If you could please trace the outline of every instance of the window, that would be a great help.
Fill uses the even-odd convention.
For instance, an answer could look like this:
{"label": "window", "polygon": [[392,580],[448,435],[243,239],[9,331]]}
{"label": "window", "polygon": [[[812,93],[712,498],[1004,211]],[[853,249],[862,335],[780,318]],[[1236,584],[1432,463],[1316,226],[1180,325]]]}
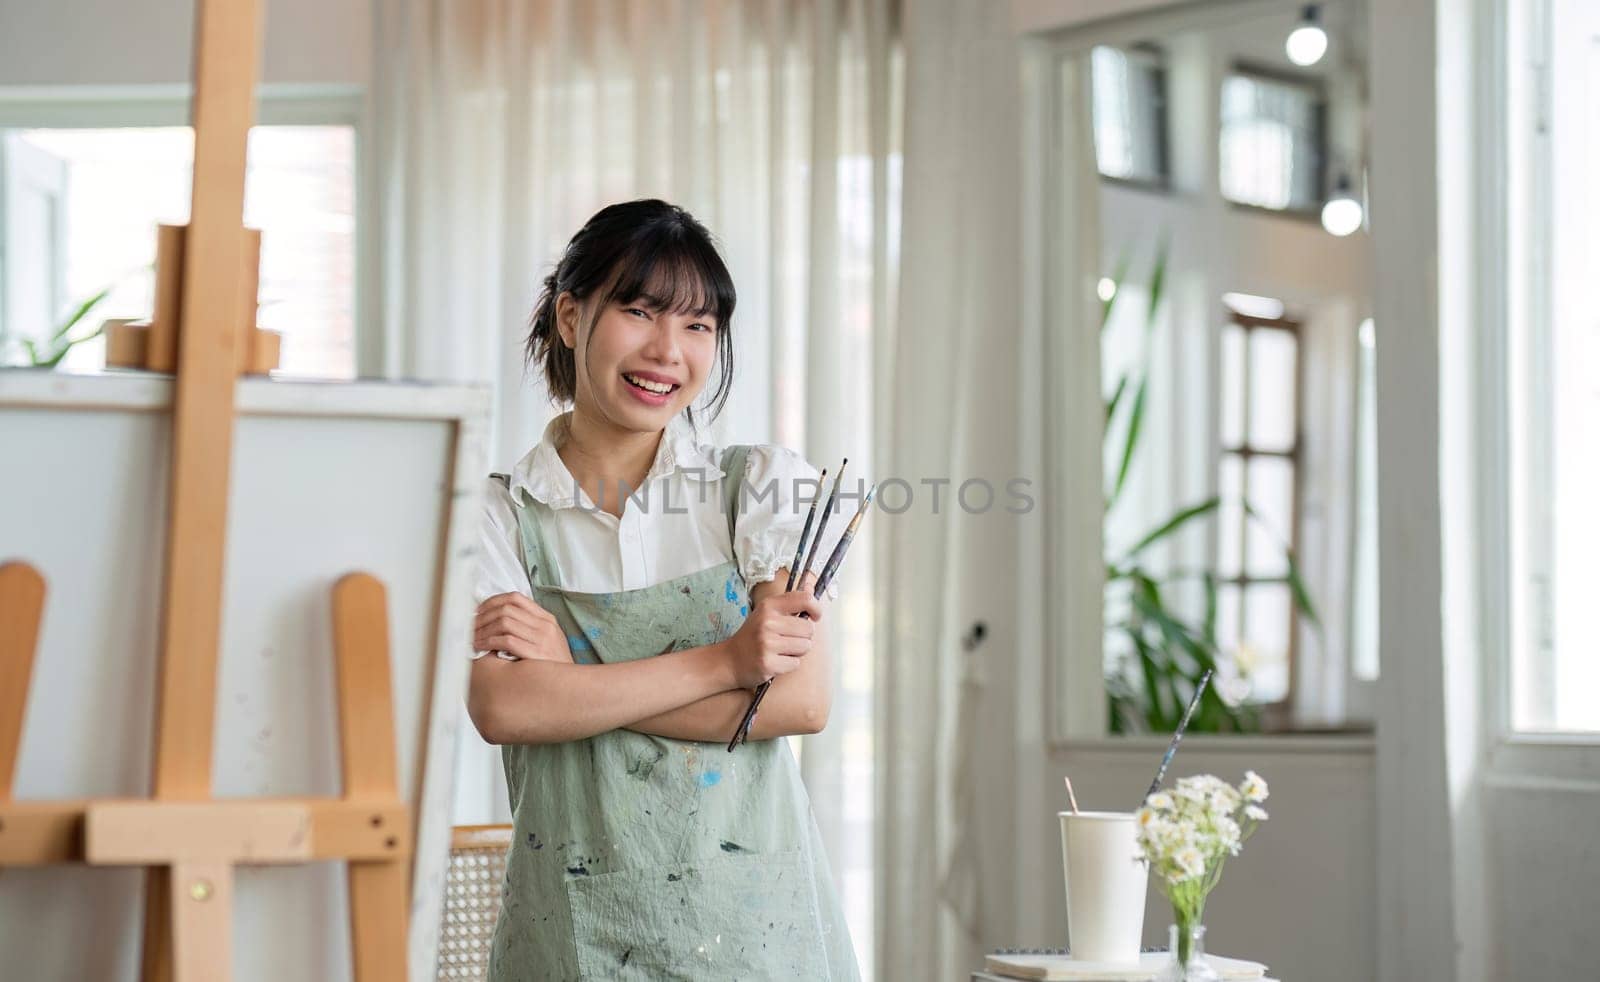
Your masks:
{"label": "window", "polygon": [[1378,613],[1379,592],[1377,490],[1376,334],[1374,321],[1368,318],[1358,328],[1358,363],[1356,443],[1355,534],[1353,546],[1350,612],[1351,674],[1358,681],[1373,682],[1379,676],[1379,636]]}
{"label": "window", "polygon": [[1325,101],[1319,83],[1239,69],[1225,77],[1221,91],[1219,179],[1223,196],[1234,203],[1282,211],[1314,212],[1321,208],[1325,154]]}
{"label": "window", "polygon": [[1600,592],[1600,459],[1595,449],[1600,426],[1600,314],[1592,295],[1593,270],[1600,268],[1600,193],[1593,184],[1600,162],[1600,7],[1582,0],[1553,0],[1514,9],[1528,18],[1515,33],[1529,49],[1507,63],[1527,66],[1527,75],[1513,75],[1510,105],[1510,250],[1512,289],[1506,351],[1510,594],[1510,722],[1513,729],[1531,732],[1600,732],[1600,651],[1589,615]]}
{"label": "window", "polygon": [[[1,131],[0,190],[1,248],[10,261],[0,288],[0,338],[47,337],[66,312],[107,285],[114,289],[80,327],[84,332],[109,317],[147,317],[151,311],[156,224],[187,222],[193,157],[193,130],[182,127],[19,129]],[[249,139],[244,222],[262,230],[259,326],[283,332],[280,370],[293,376],[354,377],[355,257],[355,132],[350,125],[255,126]],[[75,348],[63,365],[84,371],[103,365],[103,345],[98,341]]]}
{"label": "window", "polygon": [[1282,703],[1289,697],[1296,629],[1295,609],[1288,574],[1287,548],[1294,545],[1297,505],[1299,337],[1297,323],[1281,316],[1262,316],[1231,309],[1221,334],[1220,443],[1218,478],[1217,641],[1221,652],[1231,653],[1240,678],[1249,684],[1249,701],[1264,704]]}
{"label": "window", "polygon": [[1169,179],[1166,115],[1166,67],[1161,51],[1151,46],[1124,48],[1097,46],[1092,51],[1093,124],[1099,173],[1107,177],[1165,187]]}

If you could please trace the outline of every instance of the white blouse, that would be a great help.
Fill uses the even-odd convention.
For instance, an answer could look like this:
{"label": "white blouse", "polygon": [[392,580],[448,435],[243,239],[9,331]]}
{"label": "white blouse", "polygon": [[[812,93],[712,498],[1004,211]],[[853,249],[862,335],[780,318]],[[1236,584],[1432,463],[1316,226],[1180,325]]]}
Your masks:
{"label": "white blouse", "polygon": [[[532,595],[512,499],[531,507],[563,589],[588,593],[616,592],[651,586],[733,560],[749,588],[772,579],[778,570],[791,564],[812,499],[818,492],[818,471],[796,453],[775,445],[756,445],[750,449],[744,478],[749,486],[741,498],[730,544],[722,481],[740,478],[721,472],[721,447],[699,443],[694,429],[680,415],[668,426],[641,488],[626,503],[620,518],[598,509],[570,474],[557,451],[568,435],[571,412],[552,419],[541,441],[518,462],[510,475],[509,488],[490,477],[485,485],[474,602],[512,591]],[[860,502],[846,482],[816,553],[813,569],[819,571]]]}

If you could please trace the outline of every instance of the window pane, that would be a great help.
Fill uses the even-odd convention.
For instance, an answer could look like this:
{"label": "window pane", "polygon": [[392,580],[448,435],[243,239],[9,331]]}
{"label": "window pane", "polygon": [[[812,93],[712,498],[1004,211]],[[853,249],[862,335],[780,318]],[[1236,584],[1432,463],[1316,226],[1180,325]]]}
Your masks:
{"label": "window pane", "polygon": [[1267,577],[1282,576],[1287,573],[1286,546],[1291,542],[1294,523],[1294,471],[1292,461],[1286,458],[1257,456],[1249,460],[1247,498],[1256,515],[1249,521],[1246,537],[1246,574],[1251,577]]}
{"label": "window pane", "polygon": [[1242,588],[1233,584],[1220,584],[1218,590],[1216,636],[1219,651],[1224,658],[1237,659],[1240,640],[1240,604],[1243,594]]}
{"label": "window pane", "polygon": [[1226,453],[1219,462],[1218,491],[1220,501],[1218,511],[1218,574],[1226,578],[1235,577],[1241,574],[1241,556],[1244,538],[1244,513],[1242,505],[1244,494],[1244,471],[1242,457]]}
{"label": "window pane", "polygon": [[1355,552],[1352,560],[1351,619],[1352,668],[1355,678],[1367,681],[1375,680],[1379,675],[1378,634],[1377,492],[1376,467],[1376,370],[1374,322],[1370,318],[1360,325],[1360,369],[1357,435],[1357,468]]}
{"label": "window pane", "polygon": [[1600,654],[1591,613],[1600,589],[1600,455],[1595,451],[1600,425],[1600,311],[1593,298],[1593,271],[1600,267],[1600,195],[1593,181],[1600,162],[1600,6],[1579,2],[1550,4],[1543,47],[1549,53],[1547,117],[1514,130],[1516,160],[1538,177],[1523,176],[1528,194],[1511,198],[1520,208],[1511,218],[1522,247],[1516,259],[1525,277],[1509,340],[1509,370],[1512,520],[1512,721],[1515,728],[1536,731],[1600,732]]}
{"label": "window pane", "polygon": [[1256,329],[1249,332],[1249,441],[1253,449],[1288,451],[1294,447],[1297,427],[1296,398],[1296,370],[1297,338],[1292,332],[1274,329]]}
{"label": "window pane", "polygon": [[[257,127],[250,132],[244,223],[263,231],[259,325],[284,332],[279,370],[294,375],[354,377],[355,208],[354,133],[350,126]],[[80,325],[84,333],[108,317],[146,318],[151,313],[156,225],[188,222],[194,139],[188,126],[109,129],[37,129],[10,132],[7,139],[57,163],[63,175],[61,241],[55,250],[59,288],[48,290],[50,315],[0,327],[23,338],[44,336],[62,313],[109,284],[114,290]],[[92,370],[104,365],[103,343],[99,340],[75,347],[63,364],[71,370]],[[11,247],[24,252],[48,249],[31,238]]]}
{"label": "window pane", "polygon": [[1250,584],[1244,591],[1244,621],[1237,666],[1251,684],[1251,701],[1264,703],[1279,702],[1288,694],[1291,597],[1289,588],[1285,583]]}
{"label": "window pane", "polygon": [[1239,324],[1225,324],[1221,333],[1221,382],[1219,396],[1221,417],[1220,437],[1223,448],[1240,447],[1244,442],[1245,350],[1245,331]]}
{"label": "window pane", "polygon": [[1321,206],[1322,115],[1321,96],[1312,86],[1236,73],[1224,80],[1221,95],[1220,169],[1221,193],[1231,201],[1273,209],[1310,210]]}
{"label": "window pane", "polygon": [[1166,182],[1165,139],[1165,75],[1160,53],[1142,48],[1128,49],[1099,46],[1093,49],[1091,58],[1094,126],[1098,168],[1103,175],[1124,179],[1158,183]]}

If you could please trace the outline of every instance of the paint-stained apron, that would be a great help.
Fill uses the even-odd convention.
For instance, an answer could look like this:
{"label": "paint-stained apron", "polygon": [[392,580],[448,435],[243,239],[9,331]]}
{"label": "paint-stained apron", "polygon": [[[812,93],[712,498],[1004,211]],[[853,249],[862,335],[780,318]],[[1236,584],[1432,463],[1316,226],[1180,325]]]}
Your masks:
{"label": "paint-stained apron", "polygon": [[[587,739],[552,745],[509,745],[501,747],[515,829],[490,957],[490,982],[533,980],[858,980],[859,972],[804,785],[786,739],[751,741],[729,754],[723,744],[679,741],[619,729]],[[735,632],[748,612],[748,593],[733,561],[646,588],[597,595],[564,590],[530,509],[514,503],[534,600],[561,624],[576,662],[615,663],[718,642]],[[748,447],[729,447],[722,460],[730,539]]]}

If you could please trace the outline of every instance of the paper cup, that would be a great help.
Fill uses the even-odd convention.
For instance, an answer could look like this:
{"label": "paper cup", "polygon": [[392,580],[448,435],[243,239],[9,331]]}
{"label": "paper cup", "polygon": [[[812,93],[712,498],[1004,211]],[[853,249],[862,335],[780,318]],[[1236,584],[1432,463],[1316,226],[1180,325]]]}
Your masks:
{"label": "paper cup", "polygon": [[1139,962],[1148,873],[1136,839],[1136,817],[1133,813],[1083,812],[1059,812],[1069,924],[1069,944],[1074,960],[1135,963]]}

